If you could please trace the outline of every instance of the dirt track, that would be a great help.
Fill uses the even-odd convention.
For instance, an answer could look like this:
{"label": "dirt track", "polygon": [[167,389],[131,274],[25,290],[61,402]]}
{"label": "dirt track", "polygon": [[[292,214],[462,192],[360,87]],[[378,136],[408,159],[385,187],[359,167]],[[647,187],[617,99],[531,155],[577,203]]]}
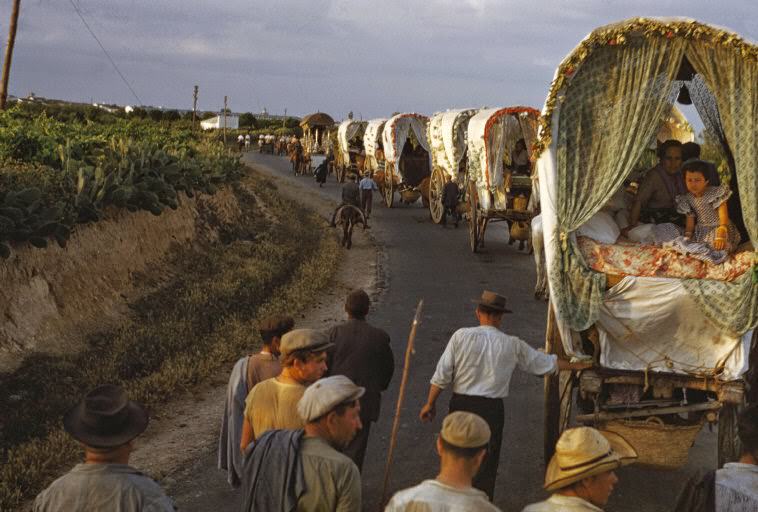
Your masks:
{"label": "dirt track", "polygon": [[[398,372],[383,398],[382,417],[372,430],[363,476],[364,510],[375,512],[380,498],[383,472],[407,333],[417,300],[424,297],[425,310],[418,336],[393,469],[392,492],[435,476],[438,462],[432,444],[447,406],[448,394],[439,399],[438,420],[430,426],[419,423],[417,414],[426,397],[429,379],[451,333],[460,326],[474,325],[472,301],[484,287],[506,293],[515,312],[506,319],[505,330],[541,347],[544,337],[546,304],[533,299],[534,270],[531,257],[502,242],[502,225],[495,224],[488,230],[487,247],[480,255],[469,253],[465,225],[456,230],[433,225],[420,205],[387,209],[380,205],[376,196],[370,240],[358,230],[353,250],[347,253],[333,289],[300,320],[301,326],[322,326],[342,319],[341,302],[345,290],[352,286],[370,287],[376,304],[368,320],[390,332]],[[145,439],[146,447],[134,461],[139,466],[153,468],[167,476],[162,482],[183,511],[234,510],[239,506],[239,493],[229,489],[224,474],[216,470],[216,431],[222,408],[227,374],[219,374],[214,385],[180,401],[164,412],[162,424],[150,428],[157,434]],[[542,379],[517,371],[511,385],[511,396],[506,399],[506,422],[495,503],[505,511],[516,511],[545,496],[541,489],[544,468],[542,461]],[[664,512],[671,509],[676,493],[692,469],[715,465],[715,435],[704,429],[690,453],[690,465],[677,472],[658,472],[626,468],[607,510]],[[247,159],[263,172],[276,176],[281,191],[327,215],[340,193],[333,179],[321,190],[309,178],[290,176],[285,159],[252,153]],[[159,446],[176,455],[172,464],[152,465]]]}

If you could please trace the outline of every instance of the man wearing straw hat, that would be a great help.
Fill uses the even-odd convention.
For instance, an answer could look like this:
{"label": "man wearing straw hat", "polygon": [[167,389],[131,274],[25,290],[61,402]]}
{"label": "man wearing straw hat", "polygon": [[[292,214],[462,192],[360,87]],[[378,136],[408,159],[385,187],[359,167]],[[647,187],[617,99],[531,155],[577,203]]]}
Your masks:
{"label": "man wearing straw hat", "polygon": [[547,467],[544,486],[545,490],[553,493],[549,499],[528,506],[521,512],[601,512],[608,501],[615,485],[618,481],[615,470],[636,461],[637,454],[633,447],[620,435],[606,431],[602,432],[590,427],[580,427],[565,430],[557,442],[555,452]]}
{"label": "man wearing straw hat", "polygon": [[516,366],[534,375],[545,375],[559,370],[580,370],[592,366],[586,363],[573,363],[536,350],[519,338],[505,334],[500,328],[504,314],[512,312],[506,307],[506,298],[491,291],[484,291],[479,299],[474,301],[477,305],[476,314],[480,326],[460,329],[454,333],[439,361],[431,382],[428,398],[419,415],[422,421],[432,421],[436,413],[436,401],[444,388],[451,386],[453,393],[450,403],[450,411],[462,410],[477,414],[487,421],[492,434],[487,456],[478,475],[474,480],[474,486],[484,491],[493,499],[504,424],[504,398],[508,396],[510,379]]}
{"label": "man wearing straw hat", "polygon": [[414,487],[398,492],[387,505],[385,512],[410,512],[420,510],[427,512],[449,512],[458,511],[479,512],[499,512],[499,509],[490,503],[486,494],[472,486],[472,482],[485,457],[491,434],[489,427],[483,419],[475,414],[460,411],[449,414],[444,420],[436,445],[437,452],[440,458],[440,472],[434,480],[426,480]]}
{"label": "man wearing straw hat", "polygon": [[124,390],[115,385],[104,385],[93,390],[77,405],[67,412],[63,419],[64,429],[83,446],[86,460],[77,465],[66,474],[55,481],[35,498],[34,512],[77,512],[82,511],[153,512],[174,511],[175,507],[156,482],[128,464],[133,447],[133,440],[146,430],[149,415],[141,405],[130,400]]}

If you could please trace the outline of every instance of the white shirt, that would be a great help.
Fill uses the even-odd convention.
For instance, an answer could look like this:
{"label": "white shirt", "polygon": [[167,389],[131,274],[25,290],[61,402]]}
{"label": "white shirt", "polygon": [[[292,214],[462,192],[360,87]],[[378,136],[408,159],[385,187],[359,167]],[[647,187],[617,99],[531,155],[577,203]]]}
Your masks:
{"label": "white shirt", "polygon": [[758,509],[758,465],[742,463],[727,463],[716,472],[716,510],[720,511],[741,512],[753,512]]}
{"label": "white shirt", "polygon": [[509,384],[516,365],[522,370],[539,376],[557,371],[557,356],[535,350],[518,337],[507,335],[495,327],[485,326],[459,329],[454,333],[438,363],[430,383],[444,389],[452,383],[454,393],[492,398],[502,398],[508,396]]}
{"label": "white shirt", "polygon": [[365,177],[360,180],[359,185],[359,189],[362,190],[378,190],[378,188],[376,184],[373,179],[366,177]]}
{"label": "white shirt", "polygon": [[553,494],[549,499],[541,502],[529,505],[522,510],[522,512],[603,512],[603,510],[592,504],[578,497],[569,496],[565,496],[558,494]]}
{"label": "white shirt", "polygon": [[426,480],[414,487],[397,492],[385,508],[385,512],[500,512],[499,508],[490,503],[485,493],[472,487],[468,489],[458,489],[447,485],[435,480]]}

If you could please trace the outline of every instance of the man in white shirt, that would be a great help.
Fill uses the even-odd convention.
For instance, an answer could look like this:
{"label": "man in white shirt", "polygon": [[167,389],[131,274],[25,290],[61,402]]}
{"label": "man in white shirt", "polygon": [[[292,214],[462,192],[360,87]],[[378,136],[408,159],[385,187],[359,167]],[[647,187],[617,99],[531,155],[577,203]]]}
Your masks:
{"label": "man in white shirt", "polygon": [[451,413],[445,418],[436,444],[437,452],[440,458],[440,470],[435,480],[426,480],[414,487],[398,492],[390,501],[384,512],[411,512],[421,510],[425,512],[499,512],[499,509],[490,503],[485,493],[472,487],[472,481],[484,460],[491,435],[489,427],[483,419],[475,414],[460,411]]}
{"label": "man in white shirt", "polygon": [[419,415],[422,422],[432,421],[436,413],[436,401],[443,389],[452,385],[453,394],[449,406],[450,412],[460,410],[471,412],[479,415],[488,423],[492,434],[487,456],[478,475],[474,480],[474,486],[484,491],[493,499],[504,423],[504,410],[503,399],[508,395],[510,379],[516,366],[534,375],[545,375],[559,370],[582,370],[592,366],[587,363],[572,363],[534,349],[521,339],[506,334],[500,330],[503,314],[512,312],[506,308],[506,298],[491,291],[484,291],[477,303],[476,315],[480,326],[460,329],[453,334],[439,362],[432,378],[427,402],[422,408]]}
{"label": "man in white shirt", "polygon": [[366,171],[363,178],[360,180],[359,184],[361,208],[363,209],[366,219],[370,217],[372,209],[373,191],[378,190],[378,186],[372,178],[370,172]]}
{"label": "man in white shirt", "polygon": [[580,427],[565,430],[556,444],[555,452],[546,469],[544,489],[553,493],[547,500],[527,506],[521,512],[603,512],[602,507],[606,505],[618,479],[615,470],[623,466],[633,463],[637,458],[637,454],[633,447],[620,435],[607,431],[602,432],[590,427]]}

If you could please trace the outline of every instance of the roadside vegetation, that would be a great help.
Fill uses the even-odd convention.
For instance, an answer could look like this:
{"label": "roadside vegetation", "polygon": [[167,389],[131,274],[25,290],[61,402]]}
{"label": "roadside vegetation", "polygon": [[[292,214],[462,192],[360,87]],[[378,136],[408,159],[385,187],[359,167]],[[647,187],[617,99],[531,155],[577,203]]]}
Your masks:
{"label": "roadside vegetation", "polygon": [[[1,129],[0,149],[7,158],[9,141],[25,141],[16,150],[37,142],[39,149],[62,145],[76,162],[84,162],[93,154],[98,162],[116,162],[116,169],[123,169],[114,155],[130,155],[127,173],[133,176],[144,153],[133,155],[129,152],[145,143],[152,151],[163,151],[175,167],[182,168],[182,150],[195,159],[191,167],[202,175],[218,173],[224,178],[217,182],[209,178],[196,187],[176,188],[164,173],[155,173],[155,160],[150,160],[145,176],[184,193],[212,192],[208,185],[231,187],[242,209],[241,217],[232,224],[225,224],[209,210],[201,210],[204,223],[216,227],[220,234],[217,240],[175,250],[167,264],[139,277],[155,291],[128,305],[132,314],[117,327],[88,337],[85,351],[63,356],[33,355],[18,370],[0,376],[0,510],[11,510],[32,497],[81,457],[80,447],[62,430],[61,416],[91,388],[108,382],[124,386],[132,397],[153,410],[183,390],[191,388],[260,344],[255,321],[271,312],[295,314],[307,308],[335,271],[339,248],[318,217],[302,207],[277,195],[275,184],[253,172],[242,178],[237,158],[229,158],[227,150],[201,150],[202,140],[192,138],[186,147],[182,136],[171,129],[118,120],[111,125],[76,125],[83,137],[56,137],[56,130],[66,130],[49,117],[37,115],[24,121],[33,125],[32,135],[17,134],[14,139]],[[46,204],[62,203],[60,217],[74,225],[85,220],[76,182],[61,160],[38,149],[23,158],[5,159],[0,170],[0,198],[34,188],[40,192],[37,200]],[[128,140],[132,129],[143,135],[138,143],[134,138],[123,150],[114,140]],[[20,117],[2,113],[4,126],[13,125]],[[104,205],[95,203],[92,208],[99,214]],[[111,205],[118,206],[114,197],[106,193]],[[167,142],[168,150],[160,144],[163,136]],[[151,209],[140,204],[131,205],[138,209]],[[209,161],[218,165],[209,172]]]}

